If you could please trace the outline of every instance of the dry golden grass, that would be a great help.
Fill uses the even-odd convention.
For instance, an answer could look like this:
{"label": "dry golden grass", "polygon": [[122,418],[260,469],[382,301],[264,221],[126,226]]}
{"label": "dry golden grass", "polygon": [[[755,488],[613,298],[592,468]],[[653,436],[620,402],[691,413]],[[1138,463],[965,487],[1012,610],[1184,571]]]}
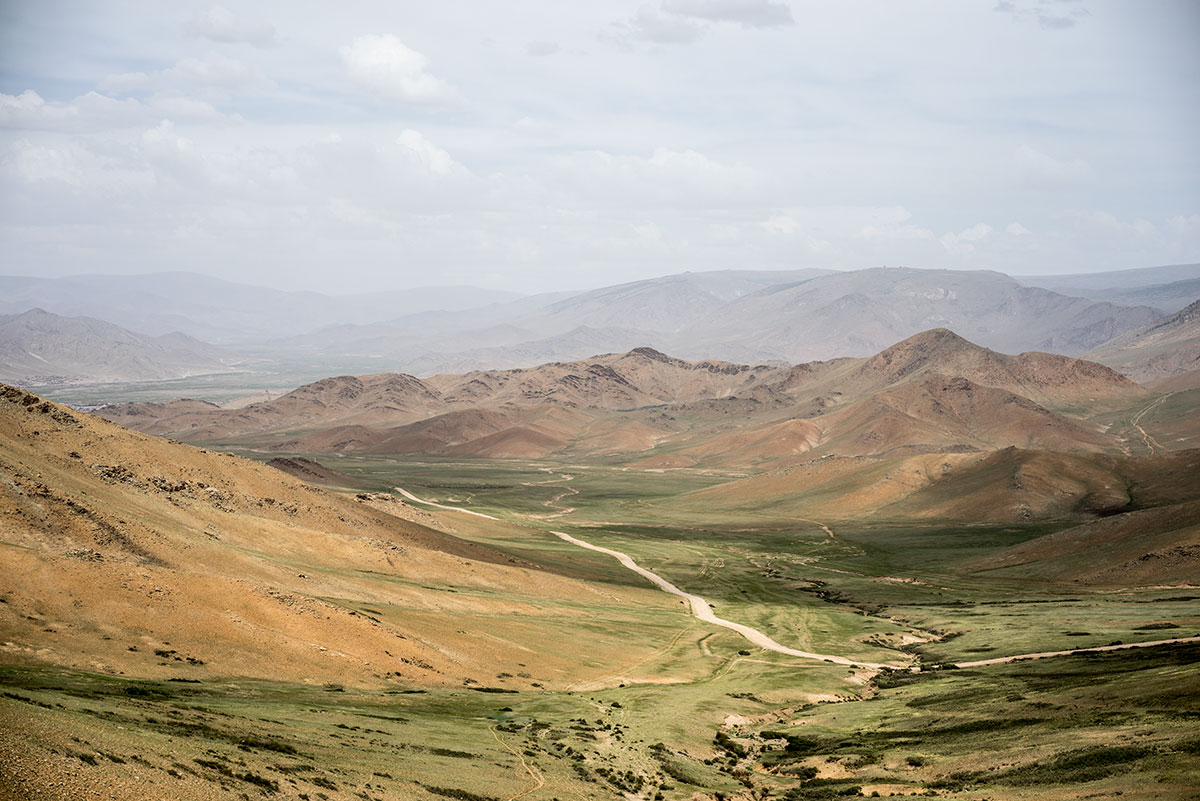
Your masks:
{"label": "dry golden grass", "polygon": [[[313,487],[260,463],[138,434],[39,399],[21,390],[4,387],[0,403],[0,574],[5,576],[0,616],[0,660],[11,663],[44,664],[142,676],[246,676],[305,682],[458,684],[508,671],[551,686],[604,671],[606,659],[624,660],[652,647],[622,633],[641,624],[630,616],[635,608],[666,608],[669,603],[651,590],[601,590],[586,581],[558,573],[389,514],[374,505]],[[571,622],[612,614],[611,635],[597,638]],[[593,645],[592,667],[578,663],[574,650]],[[562,648],[544,649],[548,636],[561,640]]]}

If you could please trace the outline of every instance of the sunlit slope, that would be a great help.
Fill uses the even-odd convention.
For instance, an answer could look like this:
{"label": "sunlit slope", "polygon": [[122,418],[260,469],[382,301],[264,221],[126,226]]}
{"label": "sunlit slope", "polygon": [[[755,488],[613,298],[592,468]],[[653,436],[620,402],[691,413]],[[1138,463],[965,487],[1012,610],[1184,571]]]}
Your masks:
{"label": "sunlit slope", "polygon": [[[556,572],[393,516],[362,501],[313,487],[267,465],[141,435],[5,386],[0,394],[0,623],[0,660],[148,676],[245,676],[310,682],[454,684],[495,682],[496,673],[508,673],[512,687],[578,681],[606,668],[606,660],[653,650],[663,632],[644,633],[671,604],[658,592],[596,584],[573,577],[570,560],[559,562]],[[551,637],[562,647],[542,647]]]}
{"label": "sunlit slope", "polygon": [[695,510],[707,507],[783,516],[800,515],[832,520],[868,519],[992,522],[1067,519],[1090,515],[1107,515],[1181,502],[1200,496],[1200,451],[1193,450],[1144,459],[1095,454],[1072,454],[1009,448],[985,453],[940,453],[898,458],[831,457],[681,495],[661,506]]}

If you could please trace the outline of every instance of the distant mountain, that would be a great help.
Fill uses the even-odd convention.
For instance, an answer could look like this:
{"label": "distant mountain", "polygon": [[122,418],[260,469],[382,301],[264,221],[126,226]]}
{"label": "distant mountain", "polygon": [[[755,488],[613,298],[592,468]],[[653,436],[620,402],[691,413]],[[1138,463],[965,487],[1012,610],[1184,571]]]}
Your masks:
{"label": "distant mountain", "polygon": [[518,293],[459,286],[420,287],[402,291],[372,292],[336,296],[241,284],[192,273],[159,273],[144,275],[86,275],[58,278],[0,276],[0,313],[21,311],[36,306],[61,315],[84,315],[120,321],[134,329],[156,334],[178,331],[220,344],[255,342],[299,334],[338,323],[383,321],[426,310],[459,310],[515,299]]}
{"label": "distant mountain", "polygon": [[1200,263],[1174,265],[1107,272],[1037,276],[1013,276],[1023,285],[1048,289],[1067,295],[1127,305],[1146,305],[1168,313],[1179,310],[1200,296]]}
{"label": "distant mountain", "polygon": [[1037,350],[1074,355],[1163,316],[1154,309],[1095,301],[1024,286],[1001,273],[900,269],[835,272],[818,270],[687,273],[594,290],[538,303],[536,297],[468,312],[428,313],[378,324],[345,326],[277,344],[302,348],[325,359],[373,358],[372,364],[419,375],[577,359],[587,353],[645,345],[692,359],[715,358],[738,362],[777,361],[791,362],[869,355],[922,330],[941,326],[1004,353]]}
{"label": "distant mountain", "polygon": [[88,317],[64,317],[36,308],[20,314],[0,317],[0,380],[33,385],[83,381],[145,381],[231,371],[241,361],[240,357],[177,332],[158,336],[138,334],[104,321]]}
{"label": "distant mountain", "polygon": [[99,410],[98,415],[144,431],[198,442],[216,440],[295,453],[349,451],[533,458],[550,454],[624,454],[640,466],[764,466],[833,455],[876,455],[904,449],[910,452],[971,451],[1014,445],[1083,452],[1119,451],[1122,442],[1094,422],[1072,416],[1078,408],[1141,406],[1150,392],[1102,365],[1050,354],[1032,353],[1010,356],[989,351],[942,329],[918,334],[871,357],[788,366],[674,359],[650,348],[519,369],[478,371],[419,379],[402,373],[336,377],[306,385],[280,398],[228,411],[193,401],[119,405]]}
{"label": "distant mountain", "polygon": [[677,332],[739,298],[767,287],[833,274],[830,270],[807,269],[786,271],[721,271],[679,274],[581,292],[539,295],[468,311],[420,313],[380,323],[342,325],[271,344],[283,350],[314,354],[326,358],[344,358],[348,364],[363,364],[362,358],[385,360],[389,368],[420,375],[476,369],[530,366],[543,362],[578,359],[597,352],[626,350],[641,344],[671,350]]}
{"label": "distant mountain", "polygon": [[771,287],[738,299],[679,333],[677,352],[690,358],[702,353],[712,358],[775,358],[794,362],[848,356],[865,356],[913,334],[934,327],[944,327],[987,348],[1009,353],[1034,350],[1077,355],[1126,331],[1143,326],[1162,316],[1152,308],[1124,307],[1061,295],[1047,290],[1025,287],[1001,273],[897,268],[876,268],[820,277],[794,284]]}
{"label": "distant mountain", "polygon": [[1170,316],[1116,338],[1091,351],[1088,356],[1096,361],[1109,366],[1141,383],[1147,383],[1164,380],[1200,369],[1200,299]]}
{"label": "distant mountain", "polygon": [[581,325],[596,328],[618,328],[657,332],[677,332],[701,320],[739,298],[767,288],[833,274],[830,270],[806,269],[785,271],[722,271],[678,274],[593,290],[562,300],[547,307],[538,314],[523,319],[517,324],[535,330],[556,332]]}

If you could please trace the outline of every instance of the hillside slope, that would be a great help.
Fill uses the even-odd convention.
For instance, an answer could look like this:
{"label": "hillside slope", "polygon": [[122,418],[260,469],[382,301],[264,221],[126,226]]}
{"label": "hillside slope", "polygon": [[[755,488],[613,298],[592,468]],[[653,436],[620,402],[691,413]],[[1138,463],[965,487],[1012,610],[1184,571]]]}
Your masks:
{"label": "hillside slope", "polygon": [[1195,301],[1168,317],[1118,337],[1090,351],[1086,357],[1120,371],[1135,381],[1145,384],[1168,379],[1200,369],[1200,299]]}
{"label": "hillside slope", "polygon": [[[613,604],[613,638],[621,639],[623,589],[608,586],[603,594],[588,583],[390,515],[369,502],[321,490],[263,464],[139,434],[45,401],[25,391],[0,385],[0,575],[6,576],[0,608],[0,661],[154,677],[245,676],[314,683],[458,685],[524,663],[524,673],[548,685],[593,669],[535,647],[562,621],[580,616],[579,598],[596,598],[592,616]],[[663,603],[650,589],[632,591]],[[627,642],[620,653],[642,648]]]}

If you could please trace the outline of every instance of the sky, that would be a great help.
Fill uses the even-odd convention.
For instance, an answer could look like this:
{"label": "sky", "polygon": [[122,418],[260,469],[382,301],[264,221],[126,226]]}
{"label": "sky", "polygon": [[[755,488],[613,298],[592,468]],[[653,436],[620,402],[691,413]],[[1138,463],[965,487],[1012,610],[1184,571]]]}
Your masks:
{"label": "sky", "polygon": [[0,0],[0,274],[45,276],[189,270],[245,283],[342,293],[458,283],[528,292],[594,287],[690,270],[909,267],[998,270],[1012,274],[1074,273],[1200,261],[1200,4],[1192,0],[902,0],[642,0],[581,3],[541,0],[246,1]]}

